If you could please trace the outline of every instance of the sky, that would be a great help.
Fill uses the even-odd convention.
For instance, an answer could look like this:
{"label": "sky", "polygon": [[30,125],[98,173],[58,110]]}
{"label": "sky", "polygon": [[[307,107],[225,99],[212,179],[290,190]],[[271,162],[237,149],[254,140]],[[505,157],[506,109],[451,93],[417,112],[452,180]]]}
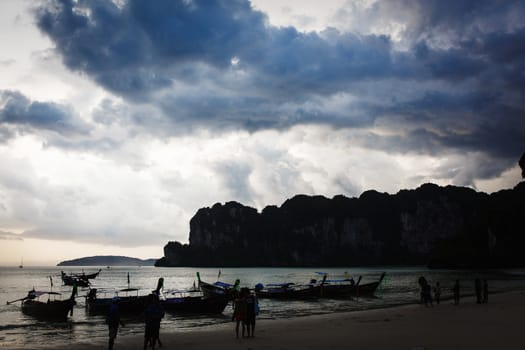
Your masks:
{"label": "sky", "polygon": [[143,258],[163,256],[163,246],[170,240],[188,242],[189,221],[199,208],[234,200],[261,210],[268,205],[279,205],[296,194],[357,197],[369,188],[393,194],[429,182],[445,185],[466,186],[489,193],[515,186],[521,179],[517,161],[525,149],[525,1],[359,0],[162,0],[152,1],[124,0],[0,1],[0,265],[30,265],[55,264],[62,260],[93,255],[125,255]]}

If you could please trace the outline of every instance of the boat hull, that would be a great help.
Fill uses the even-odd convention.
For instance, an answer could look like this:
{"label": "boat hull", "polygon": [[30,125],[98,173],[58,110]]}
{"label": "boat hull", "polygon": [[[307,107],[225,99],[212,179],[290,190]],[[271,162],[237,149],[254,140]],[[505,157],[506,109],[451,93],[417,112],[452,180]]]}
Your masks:
{"label": "boat hull", "polygon": [[67,320],[68,315],[76,303],[75,303],[74,299],[69,299],[65,300],[51,300],[47,302],[44,302],[36,300],[27,300],[22,303],[22,312],[27,315],[31,316],[38,319],[47,320],[63,321]]}
{"label": "boat hull", "polygon": [[215,297],[193,296],[187,296],[183,297],[177,297],[167,298],[161,302],[166,312],[185,313],[210,314],[221,314],[230,300],[230,298],[225,296],[223,297]]}
{"label": "boat hull", "polygon": [[324,298],[334,298],[357,297],[370,297],[374,296],[376,290],[384,278],[384,272],[378,281],[364,284],[324,284],[320,285],[319,292],[319,297]]}
{"label": "boat hull", "polygon": [[[118,302],[118,307],[121,314],[133,315],[137,315],[143,313],[146,305],[147,300],[147,296],[127,296],[125,297],[119,297]],[[89,315],[107,315],[111,306],[113,298],[97,298],[93,299],[86,299],[86,309]]]}
{"label": "boat hull", "polygon": [[319,287],[313,286],[299,289],[289,288],[273,288],[258,290],[255,292],[257,297],[261,299],[270,299],[293,300],[302,300],[315,299],[319,297]]}
{"label": "boat hull", "polygon": [[89,287],[90,283],[88,279],[67,275],[63,273],[61,277],[64,285],[70,286],[74,286],[75,285],[79,287]]}

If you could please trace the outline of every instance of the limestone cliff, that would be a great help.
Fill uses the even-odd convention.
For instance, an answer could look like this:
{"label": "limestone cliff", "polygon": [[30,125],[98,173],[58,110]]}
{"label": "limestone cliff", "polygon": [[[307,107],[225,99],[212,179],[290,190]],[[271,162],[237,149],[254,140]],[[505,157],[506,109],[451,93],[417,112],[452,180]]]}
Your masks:
{"label": "limestone cliff", "polygon": [[506,190],[488,195],[467,188],[426,184],[414,190],[403,190],[394,195],[372,191],[365,192],[358,198],[348,198],[340,195],[330,199],[320,196],[298,195],[284,202],[280,207],[268,206],[260,212],[236,202],[215,205],[210,208],[201,208],[190,221],[189,245],[170,241],[164,248],[165,256],[157,261],[157,266],[338,266],[392,264],[428,264],[433,267],[460,267],[525,266],[525,258],[521,251],[525,241],[525,181],[511,190]]}

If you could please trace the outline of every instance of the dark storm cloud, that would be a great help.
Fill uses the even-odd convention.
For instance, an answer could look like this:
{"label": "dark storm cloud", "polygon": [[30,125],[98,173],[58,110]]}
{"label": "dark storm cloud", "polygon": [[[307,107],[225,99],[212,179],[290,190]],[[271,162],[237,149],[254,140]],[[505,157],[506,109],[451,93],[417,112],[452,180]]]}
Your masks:
{"label": "dark storm cloud", "polygon": [[18,129],[43,130],[47,130],[54,131],[60,134],[82,133],[87,131],[87,127],[73,117],[73,112],[68,107],[54,103],[46,102],[32,101],[20,93],[15,91],[4,90],[0,92],[0,126],[13,126]]}
{"label": "dark storm cloud", "polygon": [[[87,74],[105,88],[123,96],[130,103],[152,104],[163,112],[168,124],[137,114],[136,122],[144,126],[158,125],[166,133],[166,124],[174,129],[190,124],[211,128],[233,127],[254,130],[269,128],[284,128],[298,124],[319,123],[355,128],[372,127],[379,121],[388,119],[397,126],[398,135],[383,137],[371,134],[363,143],[382,149],[436,154],[451,149],[481,152],[508,160],[515,157],[525,132],[525,104],[521,98],[525,84],[525,26],[523,1],[416,1],[401,0],[376,3],[376,7],[388,8],[393,15],[403,12],[407,22],[402,34],[407,49],[398,50],[392,38],[386,35],[345,33],[329,28],[322,32],[303,33],[292,27],[272,27],[263,13],[254,10],[246,0],[127,1],[121,4],[108,1],[78,1],[59,0],[44,3],[35,12],[39,28],[52,39],[66,66]],[[353,96],[352,105],[344,104],[336,112],[328,101],[339,93]],[[411,85],[402,99],[393,98],[399,85]],[[383,89],[367,88],[373,82]]]}
{"label": "dark storm cloud", "polygon": [[50,2],[36,11],[39,28],[53,40],[66,65],[71,69],[86,72],[108,89],[135,98],[138,94],[149,93],[168,86],[178,79],[184,79],[192,69],[192,63],[203,63],[223,70],[229,70],[233,59],[239,60],[239,68],[246,69],[252,76],[253,89],[274,89],[301,92],[333,93],[353,80],[384,77],[406,71],[402,64],[393,65],[391,55],[403,56],[392,51],[390,39],[385,36],[358,36],[348,33],[342,34],[334,30],[327,30],[321,35],[314,33],[302,33],[291,27],[277,28],[269,26],[265,15],[252,9],[247,0],[225,1],[128,1],[121,8],[109,1],[63,1]]}

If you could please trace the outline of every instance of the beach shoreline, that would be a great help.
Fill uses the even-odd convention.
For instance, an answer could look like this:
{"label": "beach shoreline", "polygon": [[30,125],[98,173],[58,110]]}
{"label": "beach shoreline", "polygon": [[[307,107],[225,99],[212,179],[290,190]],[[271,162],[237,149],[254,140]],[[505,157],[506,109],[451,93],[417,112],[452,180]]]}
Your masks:
{"label": "beach shoreline", "polygon": [[[292,318],[258,321],[254,338],[235,338],[234,324],[230,323],[199,327],[191,330],[168,332],[160,332],[163,345],[160,349],[182,348],[186,350],[197,349],[288,349],[407,349],[411,350],[458,349],[523,349],[523,342],[521,338],[522,322],[525,311],[525,291],[491,294],[487,304],[476,304],[473,296],[463,297],[459,306],[455,306],[449,299],[432,308],[417,304],[413,304],[359,311],[341,312]],[[117,337],[114,349],[143,349],[143,335],[135,334]],[[107,342],[95,342],[93,343],[75,343],[57,349],[77,349],[86,350],[107,348]],[[41,349],[49,349],[42,345]]]}

